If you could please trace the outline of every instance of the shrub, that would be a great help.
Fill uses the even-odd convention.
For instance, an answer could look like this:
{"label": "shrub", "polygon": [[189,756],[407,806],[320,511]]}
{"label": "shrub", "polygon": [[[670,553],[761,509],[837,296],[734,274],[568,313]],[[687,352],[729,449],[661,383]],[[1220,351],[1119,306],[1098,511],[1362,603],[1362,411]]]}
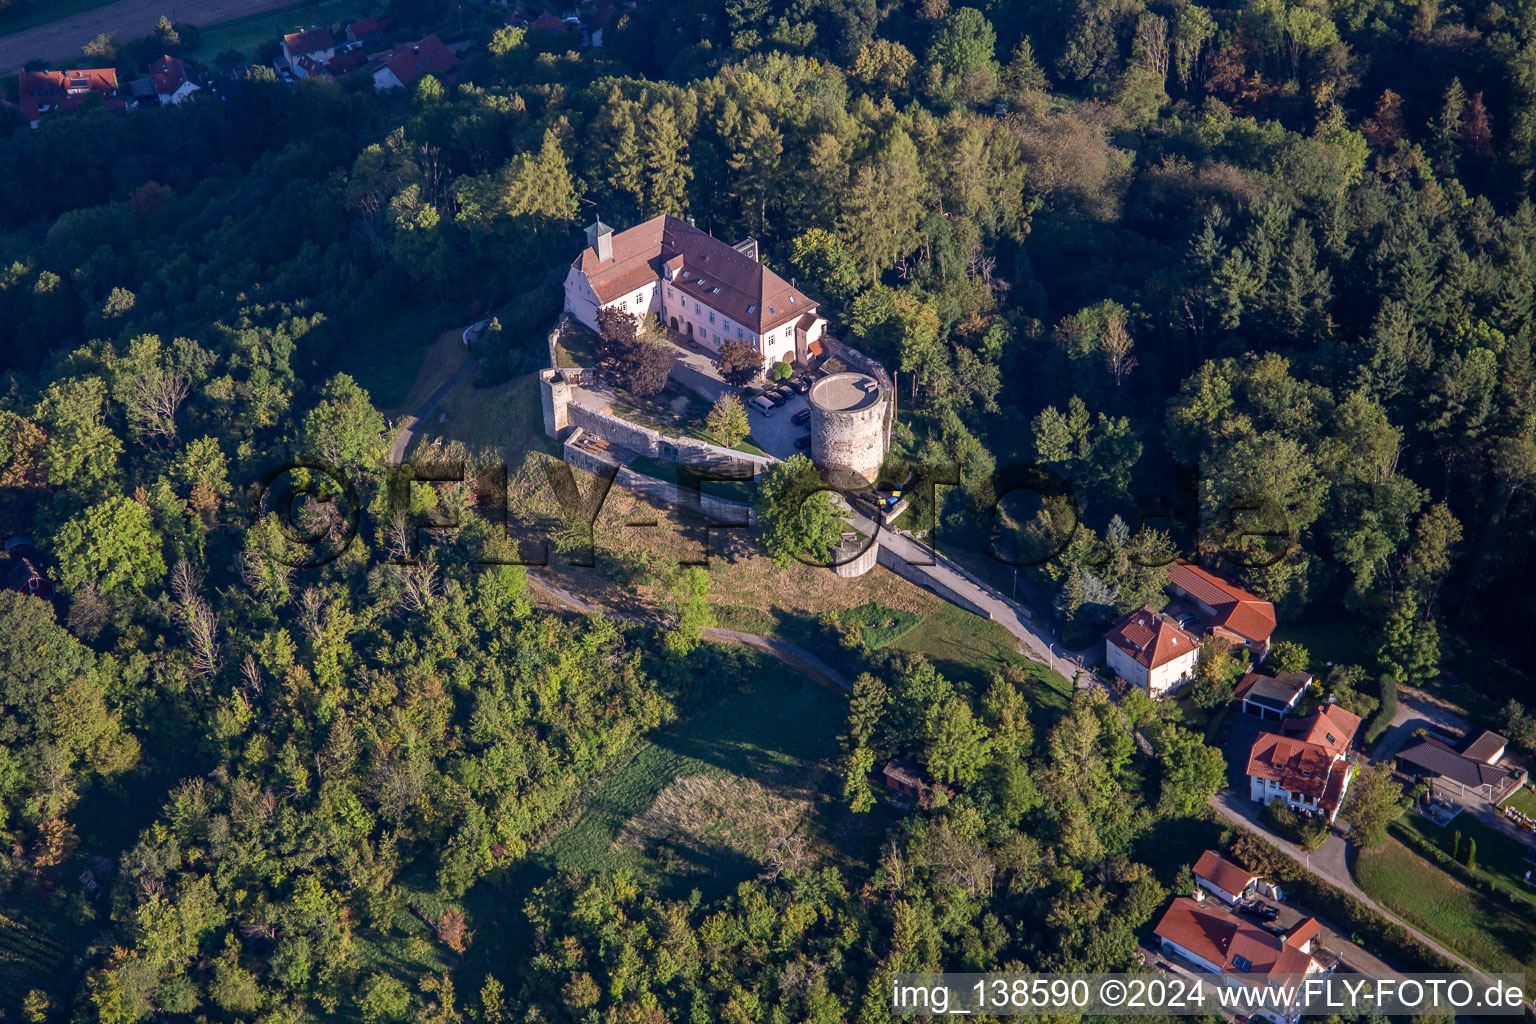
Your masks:
{"label": "shrub", "polygon": [[793,366],[787,361],[780,361],[773,366],[770,374],[773,380],[780,381],[786,380],[793,375]]}
{"label": "shrub", "polygon": [[1398,709],[1396,679],[1388,675],[1380,678],[1380,704],[1365,730],[1364,739],[1366,744],[1374,744],[1388,728]]}

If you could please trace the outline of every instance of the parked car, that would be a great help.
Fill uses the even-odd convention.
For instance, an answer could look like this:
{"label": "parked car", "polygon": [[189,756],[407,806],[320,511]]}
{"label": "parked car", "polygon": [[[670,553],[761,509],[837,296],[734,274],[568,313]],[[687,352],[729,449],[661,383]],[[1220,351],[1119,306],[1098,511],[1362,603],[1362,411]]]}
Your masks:
{"label": "parked car", "polygon": [[811,411],[808,407],[795,413],[792,419],[792,423],[797,426],[801,426],[807,423],[811,416]]}
{"label": "parked car", "polygon": [[1274,921],[1279,915],[1279,909],[1261,902],[1254,900],[1240,904],[1239,910],[1262,921]]}
{"label": "parked car", "polygon": [[808,433],[800,436],[795,439],[794,444],[795,449],[803,451],[811,446],[811,435]]}
{"label": "parked car", "polygon": [[792,379],[788,384],[795,392],[803,394],[809,391],[810,387],[809,381],[803,377]]}
{"label": "parked car", "polygon": [[789,396],[778,391],[767,392],[761,397],[767,399],[776,407],[784,405],[788,401]]}
{"label": "parked car", "polygon": [[776,407],[775,403],[765,396],[759,396],[754,398],[748,403],[750,407],[761,414],[766,417],[772,415]]}

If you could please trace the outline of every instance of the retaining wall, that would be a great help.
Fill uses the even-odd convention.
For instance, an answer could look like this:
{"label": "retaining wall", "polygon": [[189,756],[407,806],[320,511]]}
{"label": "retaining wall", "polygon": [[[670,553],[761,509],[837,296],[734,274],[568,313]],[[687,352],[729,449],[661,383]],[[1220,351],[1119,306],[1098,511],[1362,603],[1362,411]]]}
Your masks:
{"label": "retaining wall", "polygon": [[992,619],[990,611],[976,604],[952,589],[929,574],[923,566],[910,564],[881,545],[878,556],[878,563],[905,579],[970,612],[986,619]]}

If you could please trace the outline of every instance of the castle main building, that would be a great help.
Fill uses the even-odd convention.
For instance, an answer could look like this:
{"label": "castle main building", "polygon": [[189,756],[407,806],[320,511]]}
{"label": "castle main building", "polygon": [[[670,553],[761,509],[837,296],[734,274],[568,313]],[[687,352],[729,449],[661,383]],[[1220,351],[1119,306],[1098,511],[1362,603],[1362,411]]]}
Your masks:
{"label": "castle main building", "polygon": [[617,307],[637,316],[656,315],[676,332],[694,339],[707,350],[716,351],[729,339],[751,342],[764,356],[766,365],[782,361],[805,363],[819,353],[827,321],[819,316],[814,302],[757,260],[757,242],[750,237],[732,248],[687,222],[663,214],[618,234],[600,221],[587,228],[588,245],[572,264],[565,282],[565,310],[595,331],[600,308]]}

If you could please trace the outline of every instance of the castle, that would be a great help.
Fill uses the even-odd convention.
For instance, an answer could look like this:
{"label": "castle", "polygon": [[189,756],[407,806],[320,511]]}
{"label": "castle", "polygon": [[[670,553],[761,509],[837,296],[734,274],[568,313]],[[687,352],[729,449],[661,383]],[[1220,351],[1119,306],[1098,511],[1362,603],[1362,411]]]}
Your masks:
{"label": "castle", "polygon": [[727,339],[751,342],[764,357],[766,366],[783,361],[806,364],[821,353],[827,321],[818,315],[816,303],[757,260],[757,241],[749,237],[733,247],[698,229],[691,223],[664,214],[617,234],[599,220],[586,229],[588,245],[572,264],[565,280],[564,310],[596,332],[598,309],[616,307],[638,316],[655,315],[677,333],[691,338],[709,351],[718,351]]}

